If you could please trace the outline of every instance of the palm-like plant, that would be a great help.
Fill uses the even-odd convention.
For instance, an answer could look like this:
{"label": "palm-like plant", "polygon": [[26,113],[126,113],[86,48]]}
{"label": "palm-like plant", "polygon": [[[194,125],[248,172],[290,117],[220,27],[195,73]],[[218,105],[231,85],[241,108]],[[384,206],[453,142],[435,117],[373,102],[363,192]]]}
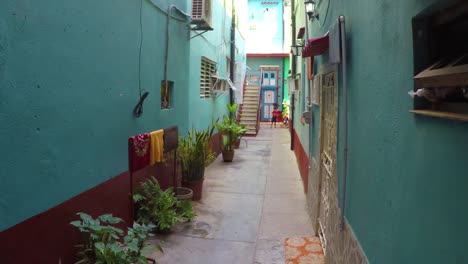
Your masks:
{"label": "palm-like plant", "polygon": [[186,138],[180,136],[179,141],[178,152],[180,160],[183,180],[189,182],[203,179],[205,167],[207,167],[216,157],[209,147],[209,143],[214,131],[216,122],[213,122],[207,129],[201,130],[192,129]]}

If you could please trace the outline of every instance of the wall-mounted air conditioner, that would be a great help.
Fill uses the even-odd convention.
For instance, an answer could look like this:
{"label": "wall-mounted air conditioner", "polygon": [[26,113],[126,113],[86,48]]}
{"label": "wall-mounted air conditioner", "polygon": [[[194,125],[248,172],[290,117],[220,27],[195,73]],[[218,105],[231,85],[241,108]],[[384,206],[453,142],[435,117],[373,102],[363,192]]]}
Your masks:
{"label": "wall-mounted air conditioner", "polygon": [[296,93],[294,92],[299,92],[301,88],[301,83],[300,74],[297,74],[295,77],[291,78],[291,77],[287,79],[288,86],[289,92],[289,94]]}
{"label": "wall-mounted air conditioner", "polygon": [[198,29],[211,29],[212,6],[211,0],[192,0],[192,7],[191,16],[192,24],[196,24]]}

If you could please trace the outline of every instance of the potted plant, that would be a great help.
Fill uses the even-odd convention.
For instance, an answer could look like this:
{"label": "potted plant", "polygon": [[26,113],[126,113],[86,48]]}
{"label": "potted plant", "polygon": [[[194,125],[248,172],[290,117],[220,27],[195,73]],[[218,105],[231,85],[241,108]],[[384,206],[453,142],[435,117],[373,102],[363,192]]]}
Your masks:
{"label": "potted plant", "polygon": [[192,129],[186,138],[180,136],[179,140],[178,153],[181,165],[182,181],[182,186],[189,188],[193,191],[192,201],[201,200],[205,169],[216,157],[209,147],[209,143],[214,131],[214,121],[206,130],[200,130]]}
{"label": "potted plant", "polygon": [[[154,263],[155,261],[146,257],[141,252],[150,245],[147,241],[152,235],[150,231],[154,226],[150,224],[148,225],[134,223],[132,228],[128,228],[126,235],[122,229],[116,227],[115,225],[123,222],[123,220],[110,214],[102,215],[95,219],[85,213],[78,213],[80,220],[69,223],[77,228],[85,235],[83,244],[75,246],[80,249],[77,255],[78,259],[77,264],[112,263],[149,263],[149,259]],[[162,247],[158,244],[155,246],[162,252]]]}
{"label": "potted plant", "polygon": [[234,155],[235,143],[239,141],[242,135],[246,133],[247,130],[244,125],[238,124],[234,118],[238,105],[236,104],[226,104],[229,111],[229,116],[223,115],[222,123],[217,123],[216,126],[217,130],[222,133],[221,137],[222,149],[222,154],[224,162],[232,162]]}
{"label": "potted plant", "polygon": [[158,232],[166,234],[170,232],[172,227],[176,224],[180,222],[192,221],[196,214],[188,200],[178,200],[171,187],[163,191],[158,182],[153,176],[151,178],[141,183],[141,188],[134,194],[133,198],[136,205],[137,221],[143,224],[154,224]]}

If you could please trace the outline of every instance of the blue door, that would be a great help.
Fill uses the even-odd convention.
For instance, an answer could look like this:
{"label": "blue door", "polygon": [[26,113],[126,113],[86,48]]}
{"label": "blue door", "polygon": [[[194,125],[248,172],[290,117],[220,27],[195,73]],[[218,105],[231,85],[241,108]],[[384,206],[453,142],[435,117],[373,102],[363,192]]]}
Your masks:
{"label": "blue door", "polygon": [[271,121],[274,106],[277,102],[276,98],[277,96],[277,71],[263,71],[262,74],[262,81],[261,85],[262,97],[262,112],[261,121]]}

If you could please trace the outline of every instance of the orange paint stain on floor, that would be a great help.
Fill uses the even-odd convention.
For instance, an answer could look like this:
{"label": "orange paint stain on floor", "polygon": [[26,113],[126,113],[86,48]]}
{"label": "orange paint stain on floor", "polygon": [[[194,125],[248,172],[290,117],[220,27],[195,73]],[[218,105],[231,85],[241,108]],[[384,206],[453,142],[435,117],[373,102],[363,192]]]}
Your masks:
{"label": "orange paint stain on floor", "polygon": [[302,237],[298,238],[285,238],[285,248],[286,264],[324,264],[325,262],[324,254],[320,240],[318,237],[314,237],[310,238],[306,237]]}

